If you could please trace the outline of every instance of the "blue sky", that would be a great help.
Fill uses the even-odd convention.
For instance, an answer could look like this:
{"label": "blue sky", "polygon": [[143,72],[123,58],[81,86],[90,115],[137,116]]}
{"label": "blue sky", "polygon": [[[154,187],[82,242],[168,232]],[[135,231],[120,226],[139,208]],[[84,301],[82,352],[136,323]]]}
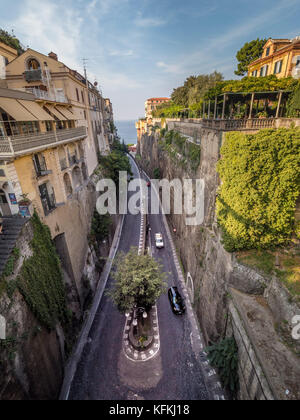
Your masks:
{"label": "blue sky", "polygon": [[14,0],[10,2],[0,0],[0,27],[9,31],[13,29],[24,45],[46,54],[52,50],[58,54],[60,60],[69,66],[82,72],[82,58],[87,58],[89,79],[93,82],[97,79],[103,91],[103,95],[112,99],[116,119],[136,119],[144,115],[144,102],[148,97],[159,96],[169,96],[174,88],[182,84],[186,77],[218,70],[227,78],[235,78],[234,73],[236,66],[235,54],[244,43],[258,37],[289,38],[300,35],[300,0],[294,0],[168,0]]}

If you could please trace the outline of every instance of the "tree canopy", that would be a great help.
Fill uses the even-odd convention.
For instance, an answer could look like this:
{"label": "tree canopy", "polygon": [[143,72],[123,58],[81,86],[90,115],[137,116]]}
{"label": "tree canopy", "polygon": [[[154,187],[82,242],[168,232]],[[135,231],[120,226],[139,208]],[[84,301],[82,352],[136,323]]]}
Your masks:
{"label": "tree canopy", "polygon": [[216,71],[212,73],[207,75],[191,76],[187,78],[183,85],[173,90],[171,97],[172,100],[175,105],[179,105],[183,107],[187,107],[197,103],[202,99],[207,91],[211,88],[215,86],[217,82],[223,81],[223,75]]}
{"label": "tree canopy", "polygon": [[261,56],[263,51],[263,47],[266,43],[268,39],[261,39],[257,38],[257,39],[250,42],[245,43],[243,47],[238,51],[236,57],[238,61],[238,67],[234,74],[239,76],[243,76],[247,74],[248,70],[248,66],[251,62],[256,60]]}
{"label": "tree canopy", "polygon": [[18,38],[17,38],[12,34],[11,34],[4,30],[0,28],[0,42],[1,42],[17,50],[19,55],[23,53],[24,51],[23,47],[22,47],[20,42]]}
{"label": "tree canopy", "polygon": [[165,275],[162,271],[161,266],[150,255],[138,255],[136,248],[131,248],[128,254],[120,253],[117,258],[115,265],[115,270],[113,275],[115,282],[113,289],[108,294],[112,299],[115,304],[122,313],[132,309],[135,303],[138,307],[142,307],[148,309],[155,304],[157,300],[166,290]]}

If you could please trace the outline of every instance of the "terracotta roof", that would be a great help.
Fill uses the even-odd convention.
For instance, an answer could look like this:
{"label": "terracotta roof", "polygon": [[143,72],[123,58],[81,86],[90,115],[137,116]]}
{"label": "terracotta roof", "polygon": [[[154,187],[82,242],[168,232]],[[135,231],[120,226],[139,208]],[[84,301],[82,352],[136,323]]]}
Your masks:
{"label": "terracotta roof", "polygon": [[162,97],[158,98],[153,98],[147,99],[147,101],[160,100],[168,100],[169,102],[170,98]]}

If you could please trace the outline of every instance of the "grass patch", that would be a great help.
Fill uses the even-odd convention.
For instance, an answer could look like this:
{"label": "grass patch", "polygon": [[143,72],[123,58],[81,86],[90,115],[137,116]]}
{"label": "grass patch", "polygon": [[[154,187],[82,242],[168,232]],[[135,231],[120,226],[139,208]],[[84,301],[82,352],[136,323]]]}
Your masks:
{"label": "grass patch", "polygon": [[257,268],[265,274],[270,275],[275,274],[277,278],[281,281],[291,294],[291,295],[300,299],[300,257],[299,250],[291,247],[290,249],[277,249],[273,251],[262,250],[262,251],[253,250],[236,253],[238,262],[251,267]]}

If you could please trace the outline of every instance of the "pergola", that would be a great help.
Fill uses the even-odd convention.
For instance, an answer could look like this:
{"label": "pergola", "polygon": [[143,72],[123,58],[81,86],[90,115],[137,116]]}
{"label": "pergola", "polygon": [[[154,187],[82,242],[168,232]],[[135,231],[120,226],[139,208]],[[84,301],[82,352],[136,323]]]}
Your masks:
{"label": "pergola", "polygon": [[[281,115],[283,110],[283,103],[285,106],[290,91],[270,91],[268,92],[228,92],[215,97],[215,100],[210,100],[203,103],[203,112],[202,119],[207,115],[207,119],[221,119],[232,118],[234,117],[233,112],[236,106],[246,105],[246,110],[243,118],[253,118],[253,113],[255,109],[255,103],[257,112],[259,104],[263,101],[264,103],[264,110],[267,111],[269,103],[278,101],[274,117],[278,119]],[[225,111],[229,109],[229,113]]]}

